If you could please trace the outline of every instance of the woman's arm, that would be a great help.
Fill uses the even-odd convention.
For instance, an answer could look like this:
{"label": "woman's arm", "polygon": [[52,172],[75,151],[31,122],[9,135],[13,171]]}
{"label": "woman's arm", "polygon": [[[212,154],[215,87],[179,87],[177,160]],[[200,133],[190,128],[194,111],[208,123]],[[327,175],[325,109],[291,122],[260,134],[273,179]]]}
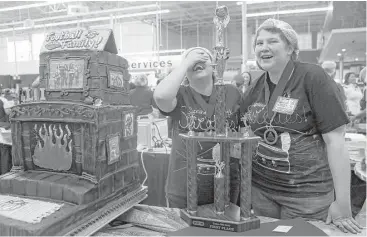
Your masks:
{"label": "woman's arm", "polygon": [[180,86],[185,76],[187,70],[187,66],[183,63],[178,67],[173,70],[170,74],[159,83],[154,92],[153,97],[156,104],[159,109],[165,112],[170,112],[175,108],[177,103],[176,96]]}
{"label": "woman's arm", "polygon": [[333,222],[335,224],[345,232],[347,230],[353,233],[356,233],[361,231],[359,226],[352,217],[350,195],[350,179],[351,175],[350,166],[349,154],[347,149],[345,145],[345,130],[347,126],[343,125],[329,132],[322,135],[326,145],[327,151],[327,156],[334,183],[335,193],[336,197],[334,203],[332,203],[329,210],[329,214],[327,219],[327,223]]}
{"label": "woman's arm", "polygon": [[345,132],[346,126],[344,125],[342,126],[322,135],[326,145],[327,151],[327,156],[335,187],[336,201],[348,210],[350,211],[351,206],[350,205],[350,165],[349,154],[347,149],[345,145]]}

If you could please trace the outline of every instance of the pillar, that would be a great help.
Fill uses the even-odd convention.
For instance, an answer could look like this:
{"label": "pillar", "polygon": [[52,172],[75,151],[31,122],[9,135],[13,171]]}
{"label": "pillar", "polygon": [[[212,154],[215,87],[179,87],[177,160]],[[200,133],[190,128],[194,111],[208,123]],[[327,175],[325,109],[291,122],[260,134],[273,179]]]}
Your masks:
{"label": "pillar", "polygon": [[194,215],[195,215],[198,207],[198,198],[197,177],[197,158],[196,160],[197,152],[197,141],[190,139],[185,141],[187,146],[186,152],[187,154],[187,210],[189,214]]}

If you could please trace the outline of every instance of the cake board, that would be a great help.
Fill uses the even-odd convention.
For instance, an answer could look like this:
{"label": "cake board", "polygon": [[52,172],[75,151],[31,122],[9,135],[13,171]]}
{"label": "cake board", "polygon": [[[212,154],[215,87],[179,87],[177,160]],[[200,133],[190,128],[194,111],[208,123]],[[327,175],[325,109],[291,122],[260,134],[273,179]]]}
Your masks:
{"label": "cake board", "polygon": [[132,193],[131,193],[108,204],[104,207],[98,210],[94,213],[88,219],[82,220],[71,227],[71,230],[64,231],[59,235],[66,236],[90,236],[92,235],[104,227],[110,222],[144,200],[147,196],[147,188],[148,187],[144,186]]}
{"label": "cake board", "polygon": [[[113,220],[147,197],[147,187],[143,187],[135,185],[131,185],[102,200],[98,200],[87,205],[77,205],[70,203],[53,200],[54,203],[63,204],[59,210],[44,218],[38,223],[33,224],[5,217],[2,217],[2,221],[0,224],[0,235],[35,236],[89,236],[96,232]],[[50,199],[26,197],[25,198],[48,202]]]}

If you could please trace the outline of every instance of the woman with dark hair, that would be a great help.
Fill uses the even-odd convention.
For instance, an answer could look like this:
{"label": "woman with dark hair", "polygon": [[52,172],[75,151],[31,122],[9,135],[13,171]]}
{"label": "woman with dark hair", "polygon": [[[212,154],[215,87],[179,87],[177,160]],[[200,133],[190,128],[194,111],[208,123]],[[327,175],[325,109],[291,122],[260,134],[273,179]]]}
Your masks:
{"label": "woman with dark hair", "polygon": [[239,89],[242,94],[248,89],[250,85],[252,80],[251,78],[251,74],[248,72],[242,72],[244,73],[235,75],[232,81],[235,86]]}
{"label": "woman with dark hair", "polygon": [[257,64],[265,72],[246,92],[241,108],[248,123],[255,134],[262,138],[258,143],[253,156],[252,185],[252,206],[256,215],[284,219],[299,218],[323,220],[328,223],[332,222],[342,231],[356,233],[361,231],[359,224],[352,218],[350,196],[350,161],[344,138],[346,126],[349,122],[348,117],[343,108],[343,103],[335,83],[328,76],[322,68],[316,65],[296,61],[299,51],[297,34],[288,23],[274,19],[268,19],[257,29],[254,44],[254,48]]}
{"label": "woman with dark hair", "polygon": [[245,91],[248,89],[252,82],[252,77],[250,73],[248,72],[244,72],[243,71],[242,76],[244,79],[244,83]]}
{"label": "woman with dark hair", "polygon": [[360,113],[360,101],[363,97],[363,95],[362,91],[357,84],[357,79],[356,74],[352,72],[348,72],[345,76],[344,83],[345,85],[343,86],[346,98],[346,100],[347,110],[349,114],[354,116]]}
{"label": "woman with dark hair", "polygon": [[242,95],[243,94],[245,90],[245,86],[244,85],[245,81],[242,75],[241,74],[237,74],[233,77],[232,82],[232,84],[236,86],[239,91],[240,91]]}
{"label": "woman with dark hair", "polygon": [[[166,78],[161,81],[154,92],[154,98],[157,105],[162,113],[172,118],[172,146],[169,163],[169,168],[166,186],[166,194],[169,207],[185,208],[187,204],[187,170],[186,149],[184,143],[179,136],[179,133],[186,133],[191,130],[196,132],[213,131],[215,127],[214,113],[217,100],[217,93],[214,84],[215,77],[213,71],[213,56],[207,49],[199,47],[189,49],[183,53],[183,59],[180,65],[173,70]],[[226,85],[226,112],[228,124],[232,129],[237,129],[239,118],[239,104],[241,100],[241,93],[232,85]],[[212,154],[215,143],[209,142],[200,142],[198,145],[198,164],[208,164],[212,161]],[[239,164],[238,160],[233,158],[231,161],[231,185],[237,188],[232,188],[231,201],[235,203],[238,196],[239,188]],[[201,185],[206,185],[203,180],[210,182],[204,175],[198,180],[199,190]],[[207,199],[211,196],[205,193],[205,197],[199,194],[199,205],[202,198]],[[187,81],[188,85],[182,85],[184,80]]]}

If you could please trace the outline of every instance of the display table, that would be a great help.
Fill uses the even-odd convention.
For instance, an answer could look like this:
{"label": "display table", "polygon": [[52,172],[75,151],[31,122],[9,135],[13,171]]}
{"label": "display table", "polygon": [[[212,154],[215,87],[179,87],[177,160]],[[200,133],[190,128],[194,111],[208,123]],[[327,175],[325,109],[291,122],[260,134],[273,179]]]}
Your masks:
{"label": "display table", "polygon": [[0,132],[0,175],[10,171],[12,165],[11,158],[11,154],[12,146],[11,142],[3,137]]}
{"label": "display table", "polygon": [[[141,205],[137,205],[114,221],[117,225],[119,221],[122,224],[114,227],[107,226],[105,227],[95,234],[95,236],[163,236],[167,233],[179,230],[189,226],[180,218],[179,209],[166,208],[160,207]],[[321,221],[310,221],[308,222],[320,229],[330,236],[345,236],[346,234],[342,232],[334,225],[327,225]],[[260,216],[260,222],[263,223],[278,221],[276,219]],[[362,229],[363,232],[352,236],[366,236],[366,229]],[[307,235],[307,233],[303,233],[301,234]]]}
{"label": "display table", "polygon": [[[148,187],[148,198],[141,203],[148,205],[155,206],[166,207],[165,188],[166,179],[167,177],[169,160],[170,150],[169,148],[165,149],[166,148],[158,148],[153,150],[145,151],[139,151],[139,158],[143,153],[143,158],[144,166],[147,172],[148,177],[144,185]],[[143,169],[142,170],[141,179],[144,180],[145,176]]]}

